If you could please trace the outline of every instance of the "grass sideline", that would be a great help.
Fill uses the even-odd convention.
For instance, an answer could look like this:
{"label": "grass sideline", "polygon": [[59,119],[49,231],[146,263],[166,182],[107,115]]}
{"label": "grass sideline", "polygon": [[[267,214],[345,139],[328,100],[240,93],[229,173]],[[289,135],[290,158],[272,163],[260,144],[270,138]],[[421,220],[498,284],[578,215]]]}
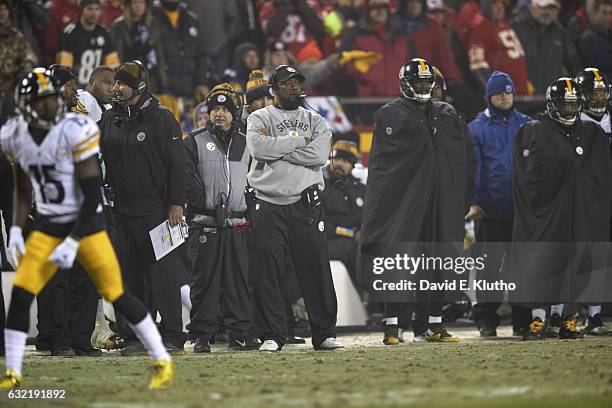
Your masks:
{"label": "grass sideline", "polygon": [[173,389],[153,392],[146,390],[148,359],[144,357],[125,358],[109,352],[99,359],[80,358],[62,359],[28,355],[24,363],[25,381],[23,389],[66,389],[66,400],[7,400],[7,391],[0,391],[0,405],[4,407],[32,406],[113,408],[130,407],[303,407],[391,407],[408,406],[433,408],[466,407],[612,407],[612,337],[570,341],[548,340],[541,342],[499,341],[471,341],[455,344],[408,344],[392,347],[373,346],[380,341],[380,333],[366,346],[361,346],[357,336],[343,336],[341,340],[352,346],[346,349],[332,352],[316,352],[309,348],[287,348],[280,353],[262,355],[256,352],[226,352],[216,346],[211,355],[187,355],[175,358],[178,370]]}

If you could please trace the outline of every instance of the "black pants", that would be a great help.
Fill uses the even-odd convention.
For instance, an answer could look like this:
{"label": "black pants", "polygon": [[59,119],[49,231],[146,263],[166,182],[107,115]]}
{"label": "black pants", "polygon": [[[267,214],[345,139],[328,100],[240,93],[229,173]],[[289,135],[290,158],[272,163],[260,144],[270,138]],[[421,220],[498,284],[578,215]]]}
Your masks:
{"label": "black pants", "polygon": [[[182,330],[182,305],[180,295],[180,286],[183,282],[186,272],[179,268],[186,268],[179,255],[178,250],[174,250],[156,262],[148,231],[163,221],[146,217],[130,217],[122,215],[117,218],[113,230],[112,240],[120,262],[124,284],[131,293],[146,306],[154,320],[158,311],[161,316],[161,322],[158,327],[163,340],[180,347],[184,344],[186,337]],[[125,319],[120,316],[118,324],[120,333],[128,342],[138,341],[136,336],[126,323]]]}
{"label": "black pants", "polygon": [[191,229],[191,235],[189,239],[189,250],[192,280],[191,297],[192,307],[191,312],[190,333],[198,337],[203,337],[210,340],[211,336],[219,330],[221,320],[229,333],[230,337],[239,340],[246,339],[252,335],[252,321],[249,313],[252,306],[249,290],[248,257],[247,232],[236,232],[231,229],[199,229]]}
{"label": "black pants", "polygon": [[76,262],[71,270],[59,269],[53,277],[37,297],[38,315],[38,342],[48,345],[51,350],[63,347],[89,348],[92,333],[94,329],[97,310],[98,294],[94,284],[84,268]]}
{"label": "black pants", "polygon": [[290,205],[282,206],[276,205],[259,200],[253,219],[251,266],[250,270],[253,275],[257,320],[262,340],[272,339],[282,346],[287,335],[285,295],[286,287],[284,269],[287,263],[287,258],[291,257],[307,310],[313,338],[313,346],[319,346],[327,337],[335,337],[335,329],[337,310],[337,302],[330,267],[325,235],[322,222],[322,210],[320,206],[313,210],[311,215],[315,222],[308,223],[306,208],[301,201]]}
{"label": "black pants", "polygon": [[[475,222],[475,232],[478,250],[486,252],[487,256],[486,269],[480,271],[477,279],[486,279],[493,282],[502,276],[503,260],[507,254],[506,247],[500,243],[511,243],[512,237],[513,219],[508,220],[484,220]],[[501,301],[486,301],[482,302],[477,298],[478,303],[473,308],[474,317],[476,324],[479,329],[484,327],[495,328],[499,325],[500,319],[496,312],[501,305]],[[512,324],[515,329],[523,328],[527,326],[531,320],[531,314],[530,309],[513,303],[512,308]],[[492,245],[486,245],[486,243],[497,243]]]}

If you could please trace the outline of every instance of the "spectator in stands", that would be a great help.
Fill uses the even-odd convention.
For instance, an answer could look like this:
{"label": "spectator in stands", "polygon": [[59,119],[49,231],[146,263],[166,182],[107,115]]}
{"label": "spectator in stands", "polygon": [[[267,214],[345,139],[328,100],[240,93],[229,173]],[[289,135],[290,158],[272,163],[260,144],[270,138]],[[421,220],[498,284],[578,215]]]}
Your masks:
{"label": "spectator in stands", "polygon": [[266,43],[264,34],[261,27],[259,13],[259,9],[257,6],[258,0],[234,0],[237,4],[239,20],[239,25],[243,28],[239,35],[235,40],[237,44],[249,41],[253,42],[259,45],[262,45]]}
{"label": "spectator in stands", "polygon": [[[249,79],[246,88],[246,102],[245,109],[247,115],[259,109],[273,104],[273,98],[268,81],[264,79],[264,73],[260,70],[254,70],[249,75]],[[243,113],[243,119],[246,117]]]}
{"label": "spectator in stands", "polygon": [[444,73],[449,85],[459,84],[463,82],[460,74],[453,57],[448,40],[442,27],[435,21],[427,15],[427,0],[398,0],[398,13],[392,17],[392,27],[404,32],[407,36],[407,43],[409,50],[409,58],[423,58],[435,65]]}
{"label": "spectator in stands", "polygon": [[276,68],[281,65],[293,65],[296,63],[295,58],[289,51],[287,45],[281,41],[274,41],[269,44],[268,48],[265,53],[264,62],[264,67],[263,69],[265,78],[269,78],[269,77]]}
{"label": "spectator in stands", "polygon": [[293,55],[297,55],[300,49],[313,39],[320,43],[322,40],[325,32],[323,22],[320,15],[321,10],[319,0],[265,0],[260,7],[260,16],[262,28],[269,40],[280,40],[288,45],[288,49]]}
{"label": "spectator in stands", "polygon": [[120,61],[137,60],[142,62],[148,70],[150,75],[151,93],[158,93],[164,88],[167,82],[164,55],[161,44],[162,42],[160,30],[158,25],[153,24],[153,16],[147,0],[126,0],[126,5],[122,16],[115,20],[110,29],[110,35],[119,55]]}
{"label": "spectator in stands", "polygon": [[52,16],[52,20],[46,27],[39,38],[46,64],[49,65],[55,62],[58,49],[60,35],[68,24],[76,22],[79,18],[79,0],[51,0],[48,6]]}
{"label": "spectator in stands", "polygon": [[[504,72],[494,72],[487,83],[486,96],[488,108],[479,114],[477,118],[468,125],[473,143],[476,160],[476,191],[467,218],[475,221],[476,241],[481,242],[492,242],[497,244],[488,246],[482,245],[476,247],[488,255],[486,269],[478,279],[496,280],[500,278],[497,272],[501,269],[504,250],[499,243],[511,242],[513,221],[512,190],[512,166],[511,157],[515,139],[521,126],[532,119],[517,111],[514,106],[515,89],[511,78]],[[496,312],[500,305],[499,301],[488,301],[480,297],[474,308],[474,319],[482,337],[495,337],[500,320]],[[512,318],[515,335],[522,335],[530,321],[529,310],[513,305]]]}
{"label": "spectator in stands", "polygon": [[100,24],[109,30],[113,22],[123,14],[124,10],[124,3],[128,3],[129,0],[102,0],[102,7],[101,11]]}
{"label": "spectator in stands", "polygon": [[115,68],[119,66],[119,58],[108,32],[98,24],[101,9],[99,0],[81,0],[79,21],[66,27],[60,38],[59,50],[56,59],[58,64],[73,68],[80,86],[84,88],[87,84],[93,70],[100,65],[105,65]]}
{"label": "spectator in stands", "polygon": [[473,16],[465,32],[465,43],[469,58],[471,71],[481,85],[485,89],[491,71],[504,71],[513,79],[516,95],[528,95],[528,79],[526,61],[524,51],[520,41],[514,31],[507,22],[505,0],[480,0],[480,11]]}
{"label": "spectator in stands", "polygon": [[[9,93],[8,98],[13,98],[13,94],[9,92],[13,87],[15,82],[20,75],[32,69],[37,63],[37,59],[30,45],[22,34],[11,22],[10,10],[6,0],[0,0],[0,56],[0,95],[4,96]],[[0,104],[0,108],[4,109],[4,104]],[[14,106],[10,101],[10,105]]]}
{"label": "spectator in stands", "polygon": [[249,73],[253,70],[261,68],[261,60],[258,47],[254,43],[247,42],[239,45],[234,51],[232,69],[231,75],[233,76],[233,88],[242,92],[244,91],[249,77]]}
{"label": "spectator in stands", "polygon": [[163,91],[177,97],[185,97],[190,98],[202,94],[208,94],[209,90],[207,78],[208,64],[202,36],[201,27],[196,15],[187,10],[184,6],[180,5],[178,0],[163,0],[160,8],[154,8],[154,22],[159,28],[162,41],[163,58],[166,64],[166,72],[167,82],[166,87]]}
{"label": "spectator in stands", "polygon": [[[577,46],[583,33],[590,27],[590,23],[588,15],[586,6],[582,5],[577,9],[575,14],[569,20],[567,24],[567,28],[571,35],[573,41]],[[587,0],[585,3],[593,5],[596,0]]]}
{"label": "spectator in stands", "polygon": [[579,45],[579,51],[585,66],[597,66],[609,79],[612,75],[612,0],[595,0],[592,9],[587,7],[591,24],[591,28],[585,32],[581,38]]}
{"label": "spectator in stands", "polygon": [[[237,39],[246,28],[241,22],[237,2],[234,0],[187,0],[188,7],[197,15],[200,25],[202,33],[201,38],[206,55],[210,58],[211,68],[219,75],[223,74],[226,69],[229,68],[232,62],[232,49],[237,43]],[[255,41],[256,39],[247,37],[245,41]]]}
{"label": "spectator in stands", "polygon": [[44,62],[43,54],[38,40],[38,36],[41,32],[51,21],[52,17],[51,13],[45,6],[42,0],[3,0],[0,4],[5,4],[10,12],[10,18],[12,25],[20,31],[30,46],[36,57],[39,62]]}
{"label": "spectator in stands", "polygon": [[344,35],[340,49],[341,51],[360,50],[374,51],[382,56],[381,60],[361,70],[352,65],[347,65],[346,72],[356,83],[356,94],[361,97],[378,96],[392,96],[398,94],[397,77],[397,67],[401,66],[409,57],[411,52],[407,36],[398,28],[394,31],[389,23],[389,0],[366,0],[364,16],[361,21]]}
{"label": "spectator in stands", "polygon": [[538,95],[544,95],[549,84],[556,79],[563,76],[574,76],[581,68],[581,64],[576,47],[571,38],[570,34],[558,21],[560,6],[557,0],[531,0],[528,13],[518,16],[512,22],[512,26],[524,48],[527,65],[529,82],[534,86],[534,93]]}

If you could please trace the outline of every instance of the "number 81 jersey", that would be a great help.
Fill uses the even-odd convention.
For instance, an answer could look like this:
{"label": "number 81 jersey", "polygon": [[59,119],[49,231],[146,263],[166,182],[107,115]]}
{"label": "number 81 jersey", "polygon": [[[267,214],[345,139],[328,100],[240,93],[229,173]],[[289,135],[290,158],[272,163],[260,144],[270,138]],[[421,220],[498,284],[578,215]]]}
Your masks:
{"label": "number 81 jersey", "polygon": [[19,165],[29,176],[33,186],[37,212],[55,223],[67,223],[75,221],[83,201],[83,196],[76,179],[75,164],[99,153],[99,142],[100,132],[95,122],[86,116],[75,113],[67,113],[47,134],[39,145],[37,144],[28,129],[28,124],[22,116],[17,116],[9,120],[0,130],[0,141],[3,149],[15,164]]}

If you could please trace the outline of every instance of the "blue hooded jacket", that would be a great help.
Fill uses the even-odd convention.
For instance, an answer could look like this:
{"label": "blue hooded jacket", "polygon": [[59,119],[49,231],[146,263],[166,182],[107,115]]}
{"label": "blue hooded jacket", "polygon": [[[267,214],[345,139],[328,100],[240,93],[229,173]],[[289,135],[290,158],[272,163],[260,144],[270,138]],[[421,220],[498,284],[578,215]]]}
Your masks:
{"label": "blue hooded jacket", "polygon": [[489,98],[489,107],[482,112],[468,125],[474,148],[476,159],[476,192],[472,204],[481,206],[489,219],[504,220],[513,219],[512,190],[512,154],[514,141],[521,126],[532,119],[513,108],[507,115],[492,106]]}

